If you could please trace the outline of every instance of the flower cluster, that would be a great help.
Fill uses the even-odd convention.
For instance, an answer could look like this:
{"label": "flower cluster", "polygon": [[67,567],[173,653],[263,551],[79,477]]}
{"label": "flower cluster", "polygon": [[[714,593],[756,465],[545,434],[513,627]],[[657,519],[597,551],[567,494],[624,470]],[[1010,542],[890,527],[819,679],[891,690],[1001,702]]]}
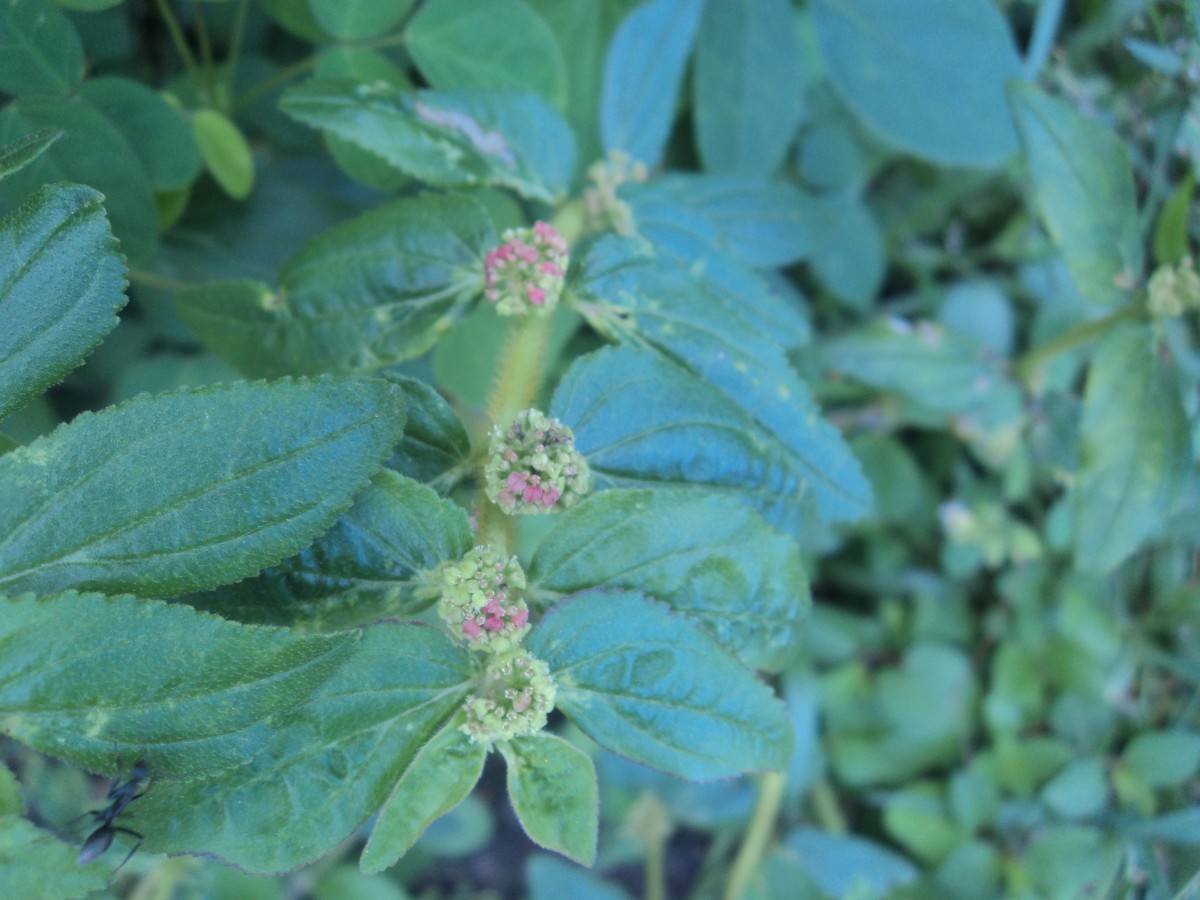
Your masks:
{"label": "flower cluster", "polygon": [[1147,288],[1148,297],[1147,304],[1151,314],[1160,317],[1172,317],[1181,315],[1188,310],[1200,308],[1200,275],[1196,271],[1192,257],[1183,257],[1177,266],[1164,265],[1159,267],[1150,278]]}
{"label": "flower cluster", "polygon": [[632,212],[627,203],[618,197],[618,188],[627,181],[646,182],[648,175],[645,165],[639,162],[634,162],[626,152],[613,150],[609,152],[607,159],[599,161],[589,167],[587,174],[590,184],[584,191],[585,202],[594,226],[598,229],[610,228],[620,235],[631,235],[634,230]]}
{"label": "flower cluster", "polygon": [[520,650],[490,657],[479,683],[477,691],[467,700],[465,707],[466,721],[461,729],[477,741],[502,741],[543,729],[554,704],[556,688],[546,663]]}
{"label": "flower cluster", "polygon": [[442,582],[442,595],[438,605],[438,613],[454,634],[474,648],[493,653],[503,653],[515,649],[529,630],[527,605],[521,596],[526,584],[525,575],[515,557],[506,559],[489,547],[475,547],[457,562],[443,564],[439,571]]}
{"label": "flower cluster", "polygon": [[556,306],[562,291],[569,257],[566,240],[549,224],[539,221],[531,228],[511,228],[502,233],[503,244],[487,252],[484,264],[486,298],[495,305],[498,313],[505,316],[524,315],[530,312],[548,312]]}
{"label": "flower cluster", "polygon": [[540,513],[571,505],[589,489],[589,472],[585,459],[574,449],[574,435],[570,428],[534,409],[519,412],[507,430],[494,429],[489,444],[489,458],[485,469],[487,497],[510,514]]}

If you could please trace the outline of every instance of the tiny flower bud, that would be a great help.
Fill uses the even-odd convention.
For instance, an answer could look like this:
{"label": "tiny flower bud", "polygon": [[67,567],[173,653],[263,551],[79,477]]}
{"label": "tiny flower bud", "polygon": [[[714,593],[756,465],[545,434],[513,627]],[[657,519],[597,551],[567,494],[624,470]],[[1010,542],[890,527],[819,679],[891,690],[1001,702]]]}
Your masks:
{"label": "tiny flower bud", "polygon": [[554,706],[556,687],[546,663],[523,651],[515,651],[490,658],[475,691],[465,702],[466,723],[461,728],[475,741],[504,741],[541,730]]}
{"label": "tiny flower bud", "polygon": [[1200,308],[1200,275],[1196,272],[1192,258],[1188,255],[1176,266],[1164,265],[1159,267],[1150,278],[1147,288],[1148,297],[1147,302],[1149,312],[1158,317],[1172,317],[1181,315],[1186,310]]}
{"label": "tiny flower bud", "polygon": [[520,412],[506,431],[494,430],[489,443],[489,460],[485,468],[487,496],[509,514],[542,513],[569,506],[588,491],[590,478],[587,463],[574,447],[574,437],[570,428],[536,410],[531,409]]}
{"label": "tiny flower bud", "polygon": [[488,252],[484,262],[485,282],[485,295],[501,315],[509,316],[548,312],[554,308],[561,295],[569,257],[566,240],[549,224],[539,221],[531,228],[508,229],[501,235],[504,243]]}
{"label": "tiny flower bud", "polygon": [[643,163],[633,161],[626,152],[613,150],[609,152],[608,157],[589,166],[587,173],[590,184],[585,190],[584,196],[588,212],[596,228],[610,228],[620,235],[628,235],[634,232],[632,212],[628,204],[618,197],[618,188],[627,181],[645,182],[649,176]]}
{"label": "tiny flower bud", "polygon": [[515,556],[506,560],[489,547],[475,547],[456,563],[444,563],[439,569],[442,581],[442,595],[437,607],[439,615],[454,635],[473,648],[493,653],[504,653],[515,649],[529,630],[528,607],[522,596],[526,583],[525,575]]}

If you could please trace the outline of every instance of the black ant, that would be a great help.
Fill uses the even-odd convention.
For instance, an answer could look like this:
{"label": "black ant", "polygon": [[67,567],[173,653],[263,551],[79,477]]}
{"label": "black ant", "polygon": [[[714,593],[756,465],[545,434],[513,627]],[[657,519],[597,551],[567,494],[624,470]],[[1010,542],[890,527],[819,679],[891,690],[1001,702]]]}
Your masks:
{"label": "black ant", "polygon": [[77,858],[77,865],[85,865],[101,857],[110,847],[117,832],[137,838],[137,842],[118,866],[114,873],[126,864],[142,844],[145,836],[129,828],[116,825],[115,820],[121,815],[128,805],[146,793],[138,791],[140,785],[149,776],[148,764],[140,758],[133,765],[128,779],[122,782],[114,779],[106,794],[107,805],[103,809],[92,810],[88,813],[101,823],[84,842]]}

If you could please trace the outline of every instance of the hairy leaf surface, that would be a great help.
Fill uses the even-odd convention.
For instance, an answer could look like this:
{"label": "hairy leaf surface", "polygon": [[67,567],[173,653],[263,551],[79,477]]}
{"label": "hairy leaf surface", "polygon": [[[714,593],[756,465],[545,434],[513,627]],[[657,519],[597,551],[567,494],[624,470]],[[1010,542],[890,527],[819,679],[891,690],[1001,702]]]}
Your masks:
{"label": "hairy leaf surface", "polygon": [[591,866],[596,858],[599,823],[599,799],[595,768],[587,754],[561,738],[549,733],[542,732],[518,737],[500,747],[507,764],[507,783],[509,798],[526,833],[536,844],[558,852],[583,865]]}

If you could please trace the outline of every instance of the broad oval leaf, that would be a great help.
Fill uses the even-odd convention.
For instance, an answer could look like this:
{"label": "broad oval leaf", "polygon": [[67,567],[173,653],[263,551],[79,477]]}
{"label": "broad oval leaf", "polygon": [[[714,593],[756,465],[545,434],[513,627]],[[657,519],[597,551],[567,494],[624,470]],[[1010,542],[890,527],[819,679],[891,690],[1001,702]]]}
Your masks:
{"label": "broad oval leaf", "polygon": [[1007,80],[1021,76],[1021,63],[1004,18],[989,0],[925,0],[919,4],[906,0],[815,0],[811,8],[820,46],[831,81],[853,111],[874,130],[895,146],[932,161],[951,165],[994,166],[1016,150],[1016,138],[1003,93]]}
{"label": "broad oval leaf", "polygon": [[487,742],[477,742],[460,730],[461,717],[456,717],[440,730],[417,754],[382,807],[360,859],[360,867],[367,872],[377,872],[388,868],[408,852],[433,821],[450,811],[466,798],[479,780],[488,752]]}
{"label": "broad oval leaf", "polygon": [[565,109],[567,96],[567,74],[563,53],[554,35],[540,16],[521,0],[490,0],[485,5],[473,0],[440,0],[425,5],[406,29],[405,47],[431,86],[440,90],[467,88],[526,91],[536,94],[560,110]]}
{"label": "broad oval leaf", "polygon": [[411,91],[384,82],[360,83],[350,79],[326,78],[312,80],[286,91],[279,106],[292,117],[378,155],[397,169],[435,186],[448,188],[484,185],[509,188],[530,199],[553,202],[563,196],[575,166],[575,144],[569,127],[552,108],[534,94],[461,89],[453,91]]}
{"label": "broad oval leaf", "polygon": [[778,168],[803,114],[804,88],[801,54],[792,5],[788,0],[728,0],[706,3],[698,35],[693,77],[694,117],[698,147],[707,171],[769,176]]}
{"label": "broad oval leaf", "polygon": [[176,301],[183,320],[222,357],[248,375],[308,374],[376,369],[424,352],[462,313],[483,288],[482,259],[498,241],[486,209],[464,195],[428,195],[396,201],[337,226],[309,243],[284,266],[278,292],[250,281],[220,282],[181,292]]}
{"label": "broad oval leaf", "polygon": [[19,170],[35,160],[65,134],[60,129],[44,128],[9,143],[0,146],[0,178],[3,178]]}
{"label": "broad oval leaf", "polygon": [[272,732],[271,717],[290,710],[328,678],[344,662],[356,641],[352,634],[305,637],[280,629],[238,625],[180,604],[69,592],[41,599],[30,595],[0,600],[0,640],[6,648],[0,659],[0,725],[9,736],[92,771],[117,774],[120,754],[144,756],[152,773],[181,775],[242,765]]}
{"label": "broad oval leaf", "polygon": [[679,89],[701,16],[704,0],[648,0],[626,16],[618,27],[606,55],[600,109],[601,138],[606,151],[625,151],[634,160],[653,168],[659,164],[674,119]]}
{"label": "broad oval leaf", "polygon": [[791,732],[784,705],[752,673],[724,651],[701,627],[638,593],[594,591],[577,594],[554,607],[532,632],[528,644],[530,651],[548,664],[558,687],[556,705],[594,740],[612,751],[649,766],[691,780],[713,780],[751,771],[785,769],[791,752]]}
{"label": "broad oval leaf", "polygon": [[251,873],[270,874],[291,870],[326,854],[383,804],[419,752],[460,709],[469,692],[475,662],[442,631],[415,624],[384,623],[368,628],[342,667],[261,741],[258,754],[248,765],[204,779],[158,783],[139,802],[138,817],[150,851],[212,854]]}
{"label": "broad oval leaf", "polygon": [[230,197],[240,200],[245,199],[252,190],[255,172],[253,155],[249,145],[238,126],[228,117],[215,109],[200,109],[193,114],[192,124],[195,141],[206,167],[216,182]]}
{"label": "broad oval leaf", "polygon": [[400,23],[412,8],[415,0],[309,0],[308,4],[317,23],[331,35],[344,41],[359,40],[381,34]]}
{"label": "broad oval leaf", "polygon": [[27,94],[65,94],[77,86],[83,76],[84,56],[79,36],[69,19],[49,0],[5,0],[0,5],[0,92],[16,96]]}
{"label": "broad oval leaf", "polygon": [[595,769],[589,755],[556,735],[541,732],[518,737],[499,746],[507,765],[507,788],[510,801],[526,834],[538,845],[560,853],[583,865],[592,866],[596,857],[599,821],[599,795]]}
{"label": "broad oval leaf", "polygon": [[161,596],[206,589],[244,578],[299,550],[330,525],[391,451],[404,426],[403,401],[395,388],[379,380],[328,379],[225,385],[138,398],[95,414],[85,413],[45,437],[0,457],[0,591],[36,590],[45,593],[74,588]]}
{"label": "broad oval leaf", "polygon": [[75,184],[45,187],[0,222],[0,321],[5,323],[0,332],[0,419],[61,379],[84,358],[117,323],[116,313],[126,304],[124,267],[98,192]]}
{"label": "broad oval leaf", "polygon": [[68,900],[85,897],[104,890],[111,879],[108,869],[98,861],[86,867],[76,866],[78,847],[65,844],[52,833],[37,827],[31,822],[17,815],[0,815],[0,882],[10,896],[46,900]]}
{"label": "broad oval leaf", "polygon": [[1123,142],[1101,123],[1084,118],[1068,106],[1030,85],[1013,85],[1010,96],[1033,184],[1035,202],[1055,243],[1059,246],[1071,277],[1085,299],[1103,306],[1124,303],[1143,272],[1144,256],[1132,170]]}
{"label": "broad oval leaf", "polygon": [[385,469],[355,497],[354,505],[339,517],[332,527],[297,555],[250,578],[204,594],[187,596],[187,603],[242,622],[258,622],[327,630],[362,624],[382,617],[412,614],[430,601],[413,595],[422,575],[447,559],[458,559],[472,547],[473,537],[466,511],[451,501],[440,498],[431,489]]}
{"label": "broad oval leaf", "polygon": [[1075,498],[1075,554],[1078,567],[1097,572],[1110,572],[1160,530],[1170,509],[1184,491],[1192,460],[1191,431],[1182,402],[1175,370],[1155,352],[1155,338],[1148,326],[1128,325],[1113,330],[1098,347],[1088,375],[1080,431],[1082,462]]}
{"label": "broad oval leaf", "polygon": [[705,625],[721,644],[752,667],[778,667],[787,663],[794,648],[802,618],[810,602],[808,583],[797,543],[770,529],[758,514],[729,498],[688,491],[610,491],[597,494],[561,514],[537,547],[528,570],[529,587],[545,599],[605,585],[644,592]]}

